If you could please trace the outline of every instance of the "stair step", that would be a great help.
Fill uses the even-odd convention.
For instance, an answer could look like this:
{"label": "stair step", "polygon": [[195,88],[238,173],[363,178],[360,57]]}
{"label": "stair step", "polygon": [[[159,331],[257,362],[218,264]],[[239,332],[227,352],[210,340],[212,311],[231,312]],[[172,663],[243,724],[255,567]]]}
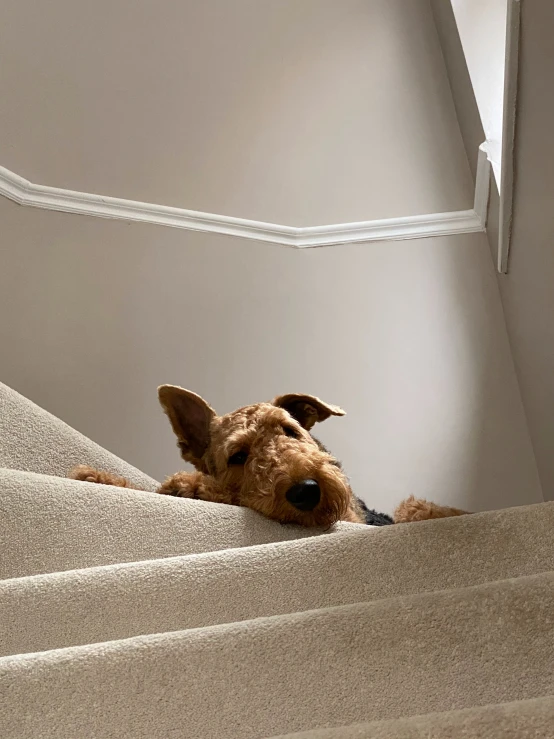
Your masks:
{"label": "stair step", "polygon": [[375,529],[355,526],[333,535],[186,556],[90,568],[0,581],[0,622],[3,626],[0,654],[16,654],[126,638],[143,634],[176,631],[281,614],[469,586],[554,570],[554,548],[551,541],[554,528],[554,503],[549,503],[448,519]]}
{"label": "stair step", "polygon": [[0,468],[7,468],[64,477],[72,467],[83,463],[124,476],[141,490],[154,490],[159,486],[155,480],[100,446],[45,410],[7,386],[0,382]]}
{"label": "stair step", "polygon": [[441,713],[431,714],[389,721],[358,724],[348,727],[316,730],[270,738],[273,739],[522,739],[551,739],[554,722],[554,695],[542,698]]}
{"label": "stair step", "polygon": [[[282,526],[248,509],[179,498],[76,481],[2,468],[0,474],[0,539],[4,553],[0,560],[0,579],[89,567],[247,546],[317,535],[323,531],[294,526]],[[340,523],[336,529],[362,526]]]}
{"label": "stair step", "polygon": [[459,589],[421,594],[177,632],[160,634],[0,659],[0,692],[3,696],[3,709],[0,715],[0,735],[19,738],[61,739],[78,736],[111,737],[179,737],[223,739],[253,739],[321,727],[342,725],[541,697],[554,693],[554,573],[546,573]]}

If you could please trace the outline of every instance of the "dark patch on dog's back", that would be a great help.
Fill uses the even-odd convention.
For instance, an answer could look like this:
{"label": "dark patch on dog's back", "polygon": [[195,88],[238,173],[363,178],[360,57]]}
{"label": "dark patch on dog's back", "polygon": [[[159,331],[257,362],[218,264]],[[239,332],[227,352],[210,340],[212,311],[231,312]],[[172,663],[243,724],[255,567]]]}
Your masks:
{"label": "dark patch on dog's back", "polygon": [[356,498],[362,509],[365,519],[366,524],[374,526],[379,526],[390,525],[394,523],[393,519],[389,515],[375,511],[374,509],[369,509],[363,501],[356,496]]}

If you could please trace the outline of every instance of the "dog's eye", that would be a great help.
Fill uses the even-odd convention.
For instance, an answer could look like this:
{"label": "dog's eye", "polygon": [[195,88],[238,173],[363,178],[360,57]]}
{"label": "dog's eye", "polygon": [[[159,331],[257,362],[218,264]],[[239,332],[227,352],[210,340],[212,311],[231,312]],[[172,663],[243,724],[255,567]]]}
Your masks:
{"label": "dog's eye", "polygon": [[286,436],[296,439],[300,438],[300,436],[296,429],[290,426],[285,426],[284,425],[283,430]]}
{"label": "dog's eye", "polygon": [[248,453],[245,451],[239,451],[232,455],[228,460],[228,465],[244,465],[248,457]]}

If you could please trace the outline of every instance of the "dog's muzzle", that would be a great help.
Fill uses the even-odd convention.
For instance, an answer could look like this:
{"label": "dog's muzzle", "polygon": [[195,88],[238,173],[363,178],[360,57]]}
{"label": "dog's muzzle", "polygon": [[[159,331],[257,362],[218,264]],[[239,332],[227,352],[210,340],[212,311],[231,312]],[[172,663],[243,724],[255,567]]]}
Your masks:
{"label": "dog's muzzle", "polygon": [[288,502],[297,509],[301,511],[312,511],[318,504],[321,497],[321,493],[319,485],[314,479],[306,479],[292,486],[287,492],[285,496]]}

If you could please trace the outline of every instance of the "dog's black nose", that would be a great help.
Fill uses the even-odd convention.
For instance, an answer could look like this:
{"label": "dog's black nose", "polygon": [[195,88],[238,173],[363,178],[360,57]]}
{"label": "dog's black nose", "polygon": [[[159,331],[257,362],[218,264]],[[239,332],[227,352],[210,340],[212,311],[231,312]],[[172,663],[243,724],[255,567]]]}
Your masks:
{"label": "dog's black nose", "polygon": [[308,479],[292,486],[286,493],[286,499],[296,508],[301,511],[311,511],[316,507],[320,500],[321,495],[319,485],[314,479]]}

